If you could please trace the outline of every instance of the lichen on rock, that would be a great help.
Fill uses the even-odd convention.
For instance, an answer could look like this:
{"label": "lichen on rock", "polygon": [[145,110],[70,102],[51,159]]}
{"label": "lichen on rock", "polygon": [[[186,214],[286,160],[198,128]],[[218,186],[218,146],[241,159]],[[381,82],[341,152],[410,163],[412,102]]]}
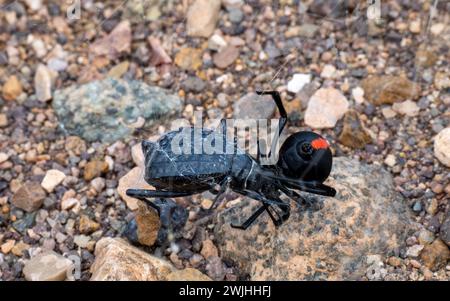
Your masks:
{"label": "lichen on rock", "polygon": [[150,86],[142,82],[134,80],[124,80],[108,78],[104,80],[94,81],[88,84],[71,86],[54,93],[53,107],[58,117],[62,129],[69,134],[79,136],[90,142],[94,141],[111,142],[125,137],[131,134],[138,125],[140,120],[145,120],[144,127],[151,126],[180,112],[182,107],[182,101],[177,95],[172,95],[165,90],[158,87]]}

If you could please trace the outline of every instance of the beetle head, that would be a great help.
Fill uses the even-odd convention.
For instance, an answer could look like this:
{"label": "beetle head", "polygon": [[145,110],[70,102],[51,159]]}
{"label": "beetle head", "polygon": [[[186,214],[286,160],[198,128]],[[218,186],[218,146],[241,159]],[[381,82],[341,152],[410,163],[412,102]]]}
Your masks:
{"label": "beetle head", "polygon": [[312,181],[323,182],[330,175],[332,164],[332,154],[327,141],[321,136],[313,132],[303,131],[294,134],[287,138],[280,149],[277,165],[282,171],[283,175],[290,177],[306,181]]}

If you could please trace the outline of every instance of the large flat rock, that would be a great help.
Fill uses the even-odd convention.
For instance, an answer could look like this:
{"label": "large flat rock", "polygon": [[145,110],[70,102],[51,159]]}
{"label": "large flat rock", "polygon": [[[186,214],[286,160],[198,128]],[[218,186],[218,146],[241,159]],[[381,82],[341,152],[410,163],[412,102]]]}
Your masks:
{"label": "large flat rock", "polygon": [[223,211],[218,217],[218,221],[215,229],[218,247],[223,258],[236,262],[244,275],[248,274],[252,280],[338,280],[361,279],[368,269],[366,256],[373,255],[386,256],[402,246],[408,231],[413,231],[409,209],[404,199],[395,191],[390,174],[380,167],[370,166],[345,158],[335,158],[332,173],[327,183],[335,188],[338,192],[335,198],[313,196],[305,193],[304,196],[313,202],[314,206],[300,206],[292,203],[291,216],[287,222],[276,230],[266,213],[257,222],[245,231],[231,228],[230,222],[238,223],[244,221],[260,205],[255,201],[244,201],[239,205]]}

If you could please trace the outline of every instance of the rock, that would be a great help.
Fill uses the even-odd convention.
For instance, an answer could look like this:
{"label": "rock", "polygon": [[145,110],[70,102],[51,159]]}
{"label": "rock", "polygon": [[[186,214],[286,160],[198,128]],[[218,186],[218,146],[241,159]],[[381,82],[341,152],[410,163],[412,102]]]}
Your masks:
{"label": "rock", "polygon": [[58,254],[53,251],[45,251],[26,262],[23,269],[23,273],[25,277],[28,281],[62,281],[66,279],[68,275],[74,268],[72,261]]}
{"label": "rock", "polygon": [[148,37],[148,42],[150,46],[151,53],[150,60],[149,64],[152,66],[159,66],[172,63],[172,61],[170,57],[166,52],[162,46],[159,39],[155,37]]}
{"label": "rock", "polygon": [[333,169],[327,184],[335,188],[339,194],[334,198],[326,198],[304,194],[314,205],[308,208],[298,207],[292,209],[290,218],[280,228],[275,228],[266,214],[259,219],[246,232],[229,227],[231,222],[238,223],[249,217],[260,203],[245,201],[220,213],[215,229],[216,243],[222,257],[235,263],[242,275],[249,273],[251,280],[283,280],[287,279],[310,280],[315,279],[338,280],[362,279],[366,272],[365,255],[370,254],[378,254],[382,257],[403,245],[406,237],[414,231],[413,221],[406,203],[396,191],[390,174],[381,167],[363,164],[356,160],[338,157],[333,159]]}
{"label": "rock", "polygon": [[22,92],[22,86],[20,82],[17,77],[13,75],[14,76],[10,76],[3,86],[2,91],[2,95],[4,99],[8,101],[12,101],[16,99]]}
{"label": "rock", "polygon": [[113,67],[108,71],[107,76],[109,77],[118,79],[122,77],[128,70],[130,64],[129,61],[124,61]]}
{"label": "rock", "polygon": [[203,241],[202,245],[201,254],[205,259],[208,259],[210,257],[218,257],[218,252],[217,248],[214,244],[210,239],[206,239],[208,240]]}
{"label": "rock", "polygon": [[410,100],[406,100],[406,101],[398,103],[394,103],[392,106],[392,109],[400,114],[405,115],[411,117],[417,116],[419,114],[420,108],[416,103]]}
{"label": "rock", "polygon": [[17,231],[23,235],[25,235],[26,231],[33,226],[35,222],[36,212],[32,212],[34,213],[29,213],[25,215],[22,219],[16,220],[16,221],[12,223],[12,227]]}
{"label": "rock", "polygon": [[325,65],[320,75],[321,77],[326,79],[330,79],[335,77],[336,69],[333,65],[328,64],[326,65]]}
{"label": "rock", "polygon": [[64,210],[69,210],[75,207],[75,208],[79,206],[80,204],[79,200],[78,200],[74,198],[66,198],[68,199],[63,199],[61,202],[61,209]]}
{"label": "rock", "polygon": [[95,42],[90,45],[89,51],[92,55],[97,56],[107,56],[110,60],[114,60],[120,57],[122,53],[130,53],[131,49],[132,32],[129,20],[124,20],[117,25],[108,35],[95,41]]}
{"label": "rock", "polygon": [[434,241],[434,233],[425,229],[423,229],[419,232],[418,241],[421,245],[425,245],[430,244]]}
{"label": "rock", "polygon": [[131,149],[131,153],[133,161],[137,166],[144,166],[144,162],[145,160],[143,152],[141,143],[136,143]]}
{"label": "rock", "polygon": [[193,76],[189,76],[186,80],[183,81],[182,85],[183,89],[187,92],[193,92],[197,93],[204,92],[204,90],[206,87],[206,83],[201,79],[197,77]]}
{"label": "rock", "polygon": [[65,60],[57,58],[50,58],[47,63],[47,67],[52,71],[61,72],[66,70],[68,66],[68,64]]}
{"label": "rock", "polygon": [[426,208],[427,213],[428,213],[433,216],[437,213],[438,209],[438,202],[435,198],[431,199],[431,200]]}
{"label": "rock", "polygon": [[[138,209],[135,214],[135,218],[129,222],[124,232],[125,237],[134,244],[138,244],[150,246],[155,244],[162,245],[169,243],[181,237],[182,233],[181,231],[184,227],[187,221],[188,215],[188,211],[183,207],[179,205],[174,201],[170,199],[157,199],[152,202],[154,206],[159,208],[158,213],[155,210],[148,207],[141,202],[137,202]],[[174,262],[180,261],[174,252]]]}
{"label": "rock", "polygon": [[222,0],[222,4],[225,8],[229,9],[230,8],[236,7],[240,7],[244,4],[244,0]]}
{"label": "rock", "polygon": [[221,68],[219,69],[224,69],[228,67],[232,64],[233,64],[235,60],[239,57],[239,49],[233,45],[229,45],[225,47],[219,52],[217,53],[213,56],[213,61],[216,67]]}
{"label": "rock", "polygon": [[94,187],[94,189],[97,193],[101,193],[105,187],[106,186],[106,182],[104,178],[100,177],[93,178],[90,184],[93,189]]}
{"label": "rock", "polygon": [[392,118],[396,116],[396,112],[390,107],[385,107],[382,109],[382,113],[385,118],[388,118],[386,119]]}
{"label": "rock", "polygon": [[130,197],[126,195],[126,190],[131,188],[138,189],[154,189],[149,184],[145,182],[144,178],[144,174],[143,167],[138,166],[131,170],[119,180],[118,186],[117,190],[120,196],[125,202],[128,208],[133,211],[138,209],[138,200],[134,198]]}
{"label": "rock", "polygon": [[365,98],[376,105],[387,104],[391,104],[409,99],[415,99],[420,96],[420,87],[418,84],[414,83],[403,77],[386,75],[384,76],[374,76],[364,79],[361,84],[364,91]]}
{"label": "rock", "polygon": [[179,67],[184,70],[198,70],[202,65],[202,51],[201,49],[191,48],[183,48],[176,54],[175,59],[175,64]]}
{"label": "rock", "polygon": [[311,81],[311,75],[309,74],[304,74],[296,73],[298,74],[294,74],[292,80],[289,81],[287,87],[288,91],[293,93],[297,93],[300,92],[305,85],[310,83]]}
{"label": "rock", "polygon": [[144,2],[140,0],[128,0],[126,3],[125,17],[134,23],[146,22],[150,21],[154,21],[158,20],[161,14],[160,6],[163,2],[159,0],[148,0]]}
{"label": "rock", "polygon": [[414,245],[410,247],[409,247],[406,252],[406,256],[412,258],[417,258],[420,254],[424,247],[423,245]]}
{"label": "rock", "polygon": [[134,130],[139,118],[145,121],[144,127],[148,127],[167,119],[182,110],[182,101],[178,96],[169,94],[161,88],[149,86],[143,82],[132,80],[121,80],[108,78],[100,81],[94,81],[87,84],[71,86],[62,90],[55,91],[54,95],[53,106],[63,129],[69,134],[81,137],[87,141],[93,141],[112,142],[130,135]]}
{"label": "rock", "polygon": [[388,259],[388,264],[394,267],[400,267],[402,263],[402,260],[400,258],[396,257],[393,257],[393,256]]}
{"label": "rock", "polygon": [[439,235],[441,240],[444,242],[450,247],[450,213],[448,213],[446,218],[442,224],[441,225]]}
{"label": "rock", "polygon": [[218,281],[222,281],[224,278],[226,272],[223,266],[222,260],[218,257],[211,257],[207,260],[206,269],[207,275],[213,279],[214,280]]}
{"label": "rock", "polygon": [[384,162],[387,166],[392,167],[394,167],[396,163],[396,159],[395,155],[389,154],[388,154],[385,159]]}
{"label": "rock", "polygon": [[215,51],[219,51],[228,45],[227,44],[227,43],[222,36],[218,34],[213,34],[208,41],[208,49],[214,50]]}
{"label": "rock", "polygon": [[16,192],[14,194],[11,201],[13,205],[26,211],[29,212],[35,211],[41,207],[46,196],[46,192],[42,189],[40,184],[36,182],[27,182],[19,188],[20,189]]}
{"label": "rock", "polygon": [[275,104],[271,97],[267,95],[261,96],[254,93],[248,93],[233,104],[233,108],[234,112],[233,117],[239,119],[257,118],[258,119],[266,119],[270,118],[273,114],[275,109]]}
{"label": "rock", "polygon": [[419,50],[417,50],[415,60],[415,64],[420,67],[427,68],[431,67],[437,62],[438,58],[438,56],[432,52],[423,48],[419,48]]}
{"label": "rock", "polygon": [[420,201],[416,201],[413,206],[412,210],[417,213],[420,213],[422,210],[422,205]]}
{"label": "rock", "polygon": [[202,203],[200,204],[202,208],[206,210],[210,208],[211,208],[211,207],[213,203],[214,202],[210,199],[204,199],[200,202]]}
{"label": "rock", "polygon": [[366,144],[370,143],[372,140],[366,129],[362,123],[356,110],[350,110],[345,114],[342,133],[340,135],[338,139],[344,145],[353,148],[360,148],[358,149],[364,148]]}
{"label": "rock", "polygon": [[356,102],[356,103],[361,104],[364,102],[364,91],[361,87],[357,87],[353,89],[352,90],[352,95]]}
{"label": "rock", "polygon": [[10,239],[1,245],[0,249],[2,253],[6,255],[7,254],[12,250],[15,244],[15,240],[11,239]]}
{"label": "rock", "polygon": [[343,117],[348,110],[349,104],[346,98],[340,91],[333,88],[322,88],[317,90],[310,99],[305,114],[305,124],[315,129],[326,128],[330,128],[334,127],[339,119]]}
{"label": "rock", "polygon": [[47,171],[45,176],[41,183],[42,188],[43,188],[49,193],[53,192],[53,191],[56,187],[57,186],[62,183],[66,176],[64,173],[58,170],[54,169]]}
{"label": "rock", "polygon": [[2,113],[0,113],[0,128],[2,128],[8,126],[8,118],[6,114]]}
{"label": "rock", "polygon": [[36,96],[38,100],[44,102],[50,100],[52,97],[52,91],[51,93],[52,85],[52,76],[51,72],[52,72],[48,67],[42,64],[39,64],[36,70],[36,71],[34,79],[35,90]]}
{"label": "rock", "polygon": [[89,234],[96,231],[100,228],[100,224],[96,222],[91,220],[87,215],[81,215],[79,223],[79,229],[80,233],[85,234]]}
{"label": "rock", "polygon": [[83,248],[87,248],[90,241],[90,237],[85,235],[75,235],[74,238],[74,242],[78,247]]}
{"label": "rock", "polygon": [[140,244],[148,246],[153,246],[158,238],[158,233],[161,225],[158,214],[155,209],[151,209],[146,205],[139,201],[138,205],[138,209],[135,214],[135,218],[137,227],[137,237]]}
{"label": "rock", "polygon": [[1,152],[0,153],[0,164],[7,161],[9,159],[9,155],[5,153]]}
{"label": "rock", "polygon": [[87,150],[86,144],[80,137],[76,136],[70,136],[66,138],[65,148],[68,153],[72,156],[79,156]]}
{"label": "rock", "polygon": [[413,33],[415,34],[419,34],[421,31],[421,24],[420,20],[415,20],[411,22],[409,26],[409,30]]}
{"label": "rock", "polygon": [[219,18],[219,13],[221,4],[221,0],[196,0],[189,8],[187,14],[187,33],[189,36],[200,37],[209,37],[213,32],[216,26],[216,24]]}
{"label": "rock", "polygon": [[211,279],[210,278],[199,271],[195,269],[191,268],[186,268],[186,269],[174,271],[167,275],[166,280],[169,281],[211,281]]}
{"label": "rock", "polygon": [[100,160],[92,160],[85,165],[84,170],[84,178],[87,182],[103,174],[108,172],[109,168],[109,166],[107,162]]}
{"label": "rock", "polygon": [[230,22],[237,24],[241,23],[244,17],[244,14],[242,10],[238,8],[230,8],[229,10],[228,8],[229,18]]}
{"label": "rock", "polygon": [[448,127],[439,132],[439,134],[435,137],[434,142],[434,154],[437,159],[443,164],[448,167],[450,167],[450,127]]}
{"label": "rock", "polygon": [[442,72],[442,71],[440,72],[436,72],[434,79],[434,84],[436,88],[440,90],[449,88],[450,86],[450,78],[446,72]]}
{"label": "rock", "polygon": [[436,36],[440,35],[445,28],[445,24],[443,23],[435,23],[431,25],[430,30],[432,34]]}
{"label": "rock", "polygon": [[436,239],[433,243],[425,246],[420,256],[421,259],[426,267],[433,271],[435,271],[440,268],[446,265],[448,260],[450,259],[450,251],[447,245],[444,244],[441,239]]}
{"label": "rock", "polygon": [[369,267],[368,268],[366,272],[366,275],[368,279],[374,281],[381,280],[385,277],[387,273],[386,269],[383,269],[384,265],[384,263],[383,263],[380,255],[367,255],[366,258],[366,262]]}
{"label": "rock", "polygon": [[348,12],[355,8],[355,1],[347,1],[343,2],[338,0],[314,0],[309,4],[308,8],[308,12],[317,17],[338,18],[346,16]]}
{"label": "rock", "polygon": [[294,31],[289,34],[292,36],[298,36],[308,38],[313,38],[316,34],[320,27],[314,24],[306,23],[305,24],[298,26],[290,30],[293,30]]}
{"label": "rock", "polygon": [[27,251],[30,247],[31,246],[23,242],[18,242],[20,243],[15,244],[13,248],[12,247],[11,252],[15,255],[19,257],[22,257],[25,251]]}
{"label": "rock", "polygon": [[37,11],[41,9],[42,5],[42,0],[26,0],[25,2],[30,9],[30,10],[35,11]]}
{"label": "rock", "polygon": [[97,281],[112,281],[116,280],[127,281],[152,281],[165,280],[168,275],[175,270],[170,263],[151,255],[132,246],[127,243],[122,239],[118,238],[103,238],[97,242],[95,250],[95,260],[90,269],[92,275],[90,280]]}

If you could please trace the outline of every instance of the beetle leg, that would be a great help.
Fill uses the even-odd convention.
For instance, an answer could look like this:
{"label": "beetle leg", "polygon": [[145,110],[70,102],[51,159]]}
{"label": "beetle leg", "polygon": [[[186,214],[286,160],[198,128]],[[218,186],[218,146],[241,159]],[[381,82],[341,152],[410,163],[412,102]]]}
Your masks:
{"label": "beetle leg", "polygon": [[280,208],[280,209],[283,207],[289,206],[289,205],[285,203],[280,199],[269,199],[266,197],[258,193],[252,191],[246,190],[234,190],[237,192],[245,196],[247,196],[256,200],[260,201],[269,205],[274,205]]}
{"label": "beetle leg", "polygon": [[270,208],[274,209],[272,207],[266,203],[262,203],[264,204],[256,210],[244,223],[240,225],[232,224],[230,226],[237,229],[245,230],[266,210],[269,215],[269,216],[276,227],[280,226],[285,220],[285,219],[284,215],[283,217],[279,216],[278,212],[275,211],[276,213],[279,217],[279,219],[276,219],[272,213],[270,209]]}
{"label": "beetle leg", "polygon": [[220,189],[218,190],[214,200],[212,204],[208,210],[208,212],[210,212],[217,208],[220,203],[219,200],[222,195],[226,190],[231,179],[230,177],[226,177],[219,185],[220,185]]}
{"label": "beetle leg", "polygon": [[144,201],[159,212],[159,208],[152,202],[147,198],[162,198],[179,197],[188,196],[196,193],[188,192],[179,192],[163,191],[157,190],[137,189],[127,189],[126,194],[131,197]]}
{"label": "beetle leg", "polygon": [[[274,200],[269,200],[264,196],[255,192],[246,190],[236,190],[236,192],[240,193],[246,196],[250,197],[263,203],[263,208],[267,211],[276,227],[280,225],[289,218],[290,214],[290,208],[289,204],[284,203],[281,199],[277,198]],[[274,210],[278,217],[279,217],[277,221],[270,210],[270,209]],[[282,211],[281,215],[271,206],[276,206]],[[254,218],[256,219],[259,215]],[[255,212],[254,216],[257,213]]]}
{"label": "beetle leg", "polygon": [[244,223],[240,225],[233,224],[229,225],[233,228],[244,230],[245,230],[261,215],[266,209],[264,205],[263,205],[251,215]]}
{"label": "beetle leg", "polygon": [[307,204],[310,207],[314,206],[313,205],[313,204],[310,200],[306,199],[296,192],[297,191],[290,190],[284,187],[280,187],[280,188],[283,192],[284,193],[293,200],[299,205],[301,205],[301,203]]}

